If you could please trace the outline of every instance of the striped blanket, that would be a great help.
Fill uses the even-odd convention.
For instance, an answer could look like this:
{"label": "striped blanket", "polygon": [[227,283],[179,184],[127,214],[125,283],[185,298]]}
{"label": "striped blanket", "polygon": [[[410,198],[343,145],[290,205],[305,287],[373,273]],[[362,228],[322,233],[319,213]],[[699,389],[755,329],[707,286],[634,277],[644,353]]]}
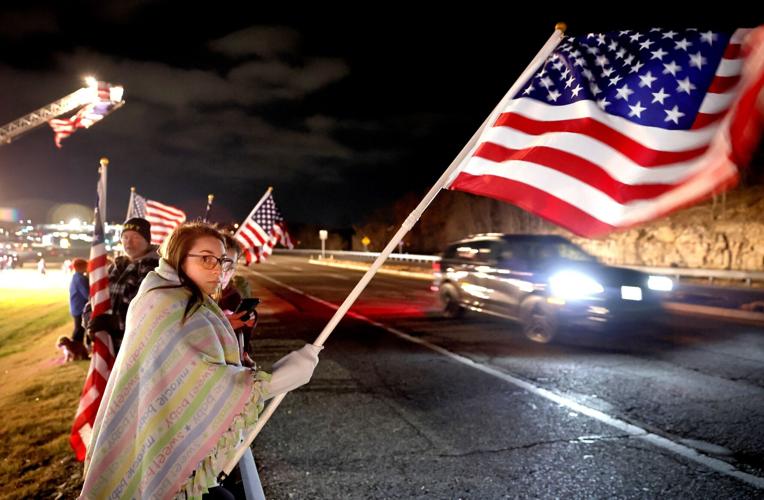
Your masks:
{"label": "striped blanket", "polygon": [[240,441],[243,429],[255,423],[263,404],[261,380],[266,380],[268,375],[241,366],[237,340],[227,320],[216,304],[209,298],[180,325],[189,294],[184,288],[156,288],[179,283],[177,272],[163,259],[156,270],[146,277],[128,311],[124,340],[109,379],[95,423],[85,463],[85,479],[81,497],[97,499],[116,498],[198,498],[216,483],[216,478]]}

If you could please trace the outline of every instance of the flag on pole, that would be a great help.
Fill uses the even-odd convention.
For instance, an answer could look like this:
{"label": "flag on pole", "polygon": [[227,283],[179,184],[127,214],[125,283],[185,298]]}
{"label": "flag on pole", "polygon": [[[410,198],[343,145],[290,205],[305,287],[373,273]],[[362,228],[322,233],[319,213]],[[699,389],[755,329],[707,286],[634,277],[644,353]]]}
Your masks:
{"label": "flag on pole", "polygon": [[98,82],[95,93],[94,101],[83,106],[71,117],[62,119],[55,118],[49,121],[49,124],[53,130],[54,134],[54,141],[58,149],[62,147],[61,141],[70,136],[79,128],[88,128],[102,119],[121,104],[121,90],[117,100],[112,100],[112,86],[105,82]]}
{"label": "flag on pole", "polygon": [[[110,335],[105,331],[98,331],[94,336],[90,366],[81,395],[70,437],[70,443],[79,462],[84,460],[98,409],[115,359],[114,347]],[[93,238],[88,266],[90,289],[90,298],[92,311],[91,320],[104,313],[110,312],[111,307],[109,291],[108,266],[103,220],[103,212],[106,189],[106,172],[104,164],[101,169],[97,192]]]}
{"label": "flag on pole", "polygon": [[271,253],[276,244],[280,243],[289,248],[294,248],[287,230],[285,222],[276,205],[270,190],[239,228],[234,236],[244,249],[244,254],[247,264],[264,261]]}
{"label": "flag on pole", "polygon": [[740,168],[750,161],[760,134],[755,103],[764,83],[764,29],[739,30],[732,34],[690,29],[674,31],[656,28],[642,33],[628,30],[566,38],[526,82],[482,134],[472,152],[463,161],[448,188],[491,197],[515,204],[583,236],[594,237],[651,220],[728,188],[737,182]]}
{"label": "flag on pole", "polygon": [[208,201],[206,206],[205,213],[203,220],[205,222],[209,222],[209,218],[211,211],[212,204],[214,199],[214,195],[209,193],[208,197]]}
{"label": "flag on pole", "polygon": [[133,191],[130,199],[127,218],[138,217],[148,220],[151,224],[151,244],[161,244],[168,235],[178,226],[186,221],[186,213],[175,207],[142,197]]}

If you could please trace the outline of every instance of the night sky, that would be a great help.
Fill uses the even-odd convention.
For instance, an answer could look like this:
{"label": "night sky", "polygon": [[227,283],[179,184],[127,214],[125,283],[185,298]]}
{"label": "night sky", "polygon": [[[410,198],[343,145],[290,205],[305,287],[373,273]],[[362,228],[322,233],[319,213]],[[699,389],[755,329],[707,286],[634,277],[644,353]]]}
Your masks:
{"label": "night sky", "polygon": [[269,185],[287,221],[337,226],[361,222],[366,215],[411,191],[423,192],[436,180],[549,37],[556,21],[566,21],[569,34],[660,26],[727,29],[764,23],[764,12],[670,12],[660,2],[637,13],[631,4],[608,4],[608,9],[539,8],[537,12],[491,9],[487,4],[459,2],[459,8],[413,11],[410,4],[373,4],[339,9],[264,11],[260,1],[246,8],[225,2],[204,2],[205,8],[189,8],[187,2],[60,2],[57,8],[38,2],[18,2],[19,8],[3,7],[0,19],[0,49],[4,55],[0,71],[0,119],[4,124],[77,90],[86,74],[124,86],[126,105],[90,129],[76,132],[57,149],[47,124],[0,148],[0,207],[16,207],[22,217],[41,222],[62,216],[55,208],[65,202],[93,206],[99,157],[110,158],[107,219],[121,223],[126,211],[130,185],[145,197],[183,208],[191,218],[202,216],[208,193],[215,193],[213,220],[243,219]]}

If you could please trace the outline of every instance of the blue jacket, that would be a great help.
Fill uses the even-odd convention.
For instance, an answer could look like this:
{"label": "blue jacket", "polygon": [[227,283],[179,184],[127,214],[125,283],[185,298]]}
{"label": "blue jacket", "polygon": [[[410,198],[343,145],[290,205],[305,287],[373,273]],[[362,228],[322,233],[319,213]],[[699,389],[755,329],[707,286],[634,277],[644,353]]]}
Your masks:
{"label": "blue jacket", "polygon": [[78,316],[82,315],[85,304],[88,302],[89,296],[89,282],[87,277],[81,273],[75,272],[70,283],[70,312],[72,316]]}

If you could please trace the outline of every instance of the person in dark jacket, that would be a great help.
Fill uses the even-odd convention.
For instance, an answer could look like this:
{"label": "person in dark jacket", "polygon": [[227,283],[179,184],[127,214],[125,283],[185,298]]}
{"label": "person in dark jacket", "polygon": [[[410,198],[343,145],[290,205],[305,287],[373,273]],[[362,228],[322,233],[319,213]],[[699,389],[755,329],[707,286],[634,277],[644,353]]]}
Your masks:
{"label": "person in dark jacket", "polygon": [[[247,281],[239,276],[235,276],[235,267],[228,271],[224,272],[221,278],[221,296],[218,303],[231,324],[240,342],[240,353],[243,366],[253,367],[255,364],[251,357],[252,349],[251,340],[256,322],[254,318],[244,321],[243,317],[247,312],[234,313],[244,297],[251,297],[251,290]],[[241,255],[241,248],[237,241],[228,233],[221,232],[226,248],[226,254],[235,264]]]}
{"label": "person in dark jacket", "polygon": [[137,294],[141,283],[147,274],[155,269],[159,263],[158,247],[151,244],[151,224],[145,219],[136,217],[130,219],[124,223],[120,239],[124,249],[125,255],[117,257],[108,269],[111,314],[102,314],[90,321],[90,305],[86,307],[86,319],[88,326],[88,333],[91,338],[98,331],[107,331],[111,336],[114,344],[115,354],[118,353],[124,334],[127,311],[131,301]]}
{"label": "person in dark jacket", "polygon": [[85,274],[87,270],[87,261],[80,258],[76,258],[72,265],[75,272],[72,277],[69,290],[70,297],[69,301],[70,307],[70,313],[74,321],[74,329],[72,333],[71,340],[76,343],[83,344],[84,340],[85,329],[82,325],[82,314],[89,297],[89,285],[88,278]]}

